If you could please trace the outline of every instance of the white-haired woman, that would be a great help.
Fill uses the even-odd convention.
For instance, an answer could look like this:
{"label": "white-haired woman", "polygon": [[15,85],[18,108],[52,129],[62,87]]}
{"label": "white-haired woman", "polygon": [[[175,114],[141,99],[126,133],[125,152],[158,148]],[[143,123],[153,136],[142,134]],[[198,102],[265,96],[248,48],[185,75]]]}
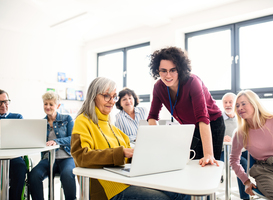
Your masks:
{"label": "white-haired woman", "polygon": [[246,193],[254,195],[252,189],[257,187],[251,182],[240,163],[240,159],[241,151],[243,147],[248,150],[248,151],[256,161],[256,164],[253,165],[250,170],[250,174],[255,180],[257,186],[260,191],[269,199],[273,199],[273,114],[264,109],[257,94],[249,90],[238,92],[235,107],[235,112],[237,116],[238,124],[238,129],[234,136],[232,143],[232,147],[230,159],[231,165],[236,174],[241,180],[244,184]]}
{"label": "white-haired woman", "polygon": [[[72,134],[71,143],[71,152],[77,167],[96,168],[101,168],[104,166],[111,166],[124,165],[133,155],[133,150],[130,146],[130,142],[129,137],[116,127],[110,123],[109,115],[118,98],[116,91],[116,85],[112,80],[102,77],[98,77],[92,81],[88,89],[86,99],[83,104],[76,119]],[[190,198],[186,195],[168,192],[133,186],[125,184],[102,180],[95,179],[91,179],[90,190],[90,196],[92,200],[105,200],[109,199],[113,200],[142,199],[151,199],[166,200],[175,199],[180,200]]]}
{"label": "white-haired woman", "polygon": [[[75,168],[75,164],[70,152],[70,147],[71,135],[74,123],[73,118],[69,115],[63,115],[58,113],[57,110],[60,106],[60,99],[59,95],[53,92],[47,92],[42,96],[44,105],[44,112],[47,114],[45,118],[48,121],[47,126],[47,141],[46,145],[49,146],[60,145],[60,148],[56,150],[55,162],[53,166],[53,177],[57,173],[59,173],[61,182],[63,187],[65,198],[67,200],[72,200],[76,199],[76,185],[75,176],[72,172],[73,168]],[[30,192],[33,200],[40,200],[44,199],[43,188],[43,180],[48,177],[49,173],[49,168],[48,153],[42,155],[42,159],[32,170],[30,174],[29,180],[30,184]]]}

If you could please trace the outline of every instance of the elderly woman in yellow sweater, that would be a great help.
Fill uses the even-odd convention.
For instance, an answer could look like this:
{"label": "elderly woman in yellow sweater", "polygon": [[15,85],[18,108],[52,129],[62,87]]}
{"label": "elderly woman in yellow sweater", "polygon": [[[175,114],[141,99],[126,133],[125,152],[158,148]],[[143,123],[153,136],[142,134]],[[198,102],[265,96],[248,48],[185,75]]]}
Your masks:
{"label": "elderly woman in yellow sweater", "polygon": [[[76,166],[90,168],[101,168],[105,166],[113,166],[124,165],[133,155],[133,150],[130,146],[130,141],[127,135],[125,134],[111,123],[109,115],[118,98],[116,91],[116,85],[112,80],[102,77],[98,77],[92,81],[88,89],[86,99],[83,104],[75,121],[71,141],[71,153],[74,159]],[[91,179],[90,190],[90,199],[95,200],[120,200],[139,199],[143,200],[147,199],[170,200],[183,200],[190,199],[190,197],[186,195],[169,192],[134,186],[108,181],[95,179]]]}

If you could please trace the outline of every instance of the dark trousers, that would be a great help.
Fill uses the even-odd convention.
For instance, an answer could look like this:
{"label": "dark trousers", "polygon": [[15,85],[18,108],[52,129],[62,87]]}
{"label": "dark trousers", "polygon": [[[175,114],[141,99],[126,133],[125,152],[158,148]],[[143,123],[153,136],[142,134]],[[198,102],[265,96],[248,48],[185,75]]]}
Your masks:
{"label": "dark trousers", "polygon": [[13,159],[10,160],[10,171],[9,176],[10,180],[9,199],[12,200],[20,200],[21,198],[22,191],[25,181],[27,170],[27,168],[24,160],[20,157]]}
{"label": "dark trousers", "polygon": [[[225,134],[225,126],[223,117],[222,116],[217,119],[218,120],[212,121],[211,120],[210,125],[212,136],[212,140],[214,156],[216,160],[220,160],[222,150],[224,134]],[[203,150],[199,127],[196,127],[194,133],[194,135],[191,146],[191,149],[195,150],[196,155],[194,159],[200,159],[204,156],[203,154]],[[193,156],[192,154],[191,152],[191,156]]]}
{"label": "dark trousers", "polygon": [[[68,200],[72,200],[76,199],[76,183],[75,176],[72,171],[75,166],[74,161],[72,157],[64,159],[56,159],[54,164],[53,167],[53,177],[57,173],[61,174],[60,175],[60,180],[62,184],[64,191],[65,199]],[[33,168],[29,176],[30,190],[31,195],[33,200],[42,200],[44,199],[43,188],[43,180],[48,177],[49,173],[49,163],[48,159],[43,159]]]}

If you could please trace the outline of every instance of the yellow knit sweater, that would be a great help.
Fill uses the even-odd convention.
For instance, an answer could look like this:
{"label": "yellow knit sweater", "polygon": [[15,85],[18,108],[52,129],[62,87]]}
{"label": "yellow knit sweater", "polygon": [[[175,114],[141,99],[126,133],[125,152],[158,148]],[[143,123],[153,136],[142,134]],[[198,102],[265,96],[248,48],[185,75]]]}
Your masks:
{"label": "yellow knit sweater", "polygon": [[[130,148],[130,141],[127,135],[113,125],[111,125],[112,131],[108,122],[109,116],[101,113],[96,106],[96,113],[99,120],[97,125],[92,121],[82,114],[77,117],[75,121],[71,139],[71,153],[74,159],[75,163],[77,167],[96,168],[101,168],[104,166],[113,166],[122,165],[126,163],[126,158],[124,157],[123,148]],[[93,200],[97,200],[110,199],[114,196],[126,189],[129,185],[108,181],[103,180],[91,179],[90,186],[90,198]],[[99,126],[101,129],[100,131]],[[113,134],[112,129],[114,132]]]}

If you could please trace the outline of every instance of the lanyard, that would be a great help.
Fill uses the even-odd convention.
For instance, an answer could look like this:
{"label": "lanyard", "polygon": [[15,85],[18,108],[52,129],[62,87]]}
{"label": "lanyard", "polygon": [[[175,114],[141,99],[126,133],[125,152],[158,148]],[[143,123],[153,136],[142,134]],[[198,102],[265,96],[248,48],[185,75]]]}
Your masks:
{"label": "lanyard", "polygon": [[171,95],[170,97],[169,87],[167,87],[169,98],[170,103],[171,115],[171,122],[173,122],[173,114],[178,98],[179,90],[180,86],[180,82],[179,80],[178,88],[175,101],[174,106],[172,106]]}

